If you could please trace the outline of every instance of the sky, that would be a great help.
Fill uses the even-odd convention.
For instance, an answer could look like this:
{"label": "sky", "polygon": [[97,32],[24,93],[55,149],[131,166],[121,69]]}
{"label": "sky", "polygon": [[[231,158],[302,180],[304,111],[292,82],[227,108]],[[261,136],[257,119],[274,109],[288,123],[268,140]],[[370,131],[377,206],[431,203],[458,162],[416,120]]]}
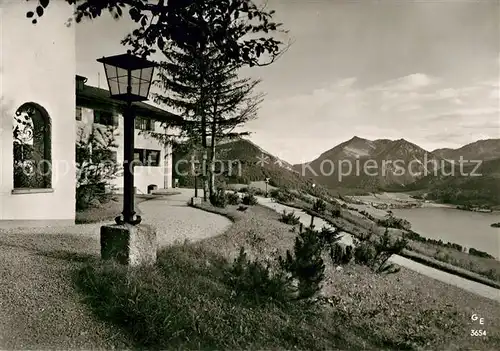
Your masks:
{"label": "sky", "polygon": [[[457,148],[479,139],[500,138],[500,0],[469,1],[461,0],[410,1],[394,0],[378,1],[362,0],[268,0],[268,8],[276,10],[276,21],[283,23],[293,43],[289,49],[278,61],[267,67],[246,69],[241,74],[263,79],[257,90],[266,94],[256,120],[249,122],[244,128],[251,133],[250,139],[267,151],[291,163],[309,162],[325,151],[355,136],[370,139],[405,139],[430,151],[444,147]],[[98,19],[77,25],[77,73],[89,78],[88,84],[107,88],[102,67],[94,60],[99,57],[123,53],[125,49],[119,42],[135,26],[128,18],[117,21],[106,15]]]}

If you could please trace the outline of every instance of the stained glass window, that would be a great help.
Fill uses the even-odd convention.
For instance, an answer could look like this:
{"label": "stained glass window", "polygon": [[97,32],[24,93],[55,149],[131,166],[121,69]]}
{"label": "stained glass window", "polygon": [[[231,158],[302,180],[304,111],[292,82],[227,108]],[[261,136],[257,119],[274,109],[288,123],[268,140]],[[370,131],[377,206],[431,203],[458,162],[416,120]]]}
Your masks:
{"label": "stained glass window", "polygon": [[16,112],[14,118],[13,130],[14,170],[14,188],[50,188],[52,176],[51,143],[51,128],[50,117],[44,108],[34,103],[24,103]]}

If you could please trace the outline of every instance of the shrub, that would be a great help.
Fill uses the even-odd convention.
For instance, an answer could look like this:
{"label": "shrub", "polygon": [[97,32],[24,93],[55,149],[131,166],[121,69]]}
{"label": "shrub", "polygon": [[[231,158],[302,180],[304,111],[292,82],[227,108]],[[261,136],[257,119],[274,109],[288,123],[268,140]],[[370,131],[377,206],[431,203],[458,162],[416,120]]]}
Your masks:
{"label": "shrub", "polygon": [[331,213],[332,217],[340,217],[341,213],[341,212],[340,208],[335,208],[331,210]]}
{"label": "shrub", "polygon": [[368,241],[363,241],[357,246],[356,247],[354,251],[354,259],[357,264],[368,266],[372,266],[371,265],[375,256],[375,250],[373,244]]}
{"label": "shrub", "polygon": [[354,256],[356,263],[368,266],[376,273],[395,273],[400,270],[392,264],[388,263],[389,258],[394,254],[400,254],[404,248],[409,244],[405,238],[399,238],[395,241],[391,240],[387,227],[384,234],[373,241],[368,239],[361,242],[354,252]]}
{"label": "shrub", "polygon": [[356,242],[364,242],[368,241],[372,239],[374,234],[372,230],[371,229],[366,232],[362,232],[357,235]]}
{"label": "shrub", "polygon": [[340,234],[341,230],[340,228],[337,228],[333,230],[325,227],[323,227],[317,234],[320,239],[322,243],[323,247],[331,246],[338,242],[340,239],[342,235]]}
{"label": "shrub", "polygon": [[318,199],[313,203],[312,210],[318,213],[322,213],[325,211],[326,211],[327,206],[326,202],[321,199]]}
{"label": "shrub", "polygon": [[304,202],[308,204],[313,204],[314,202],[310,195],[307,195],[309,194],[302,192],[300,192],[295,196],[299,199]]}
{"label": "shrub", "polygon": [[75,150],[75,156],[77,168],[76,177],[76,211],[82,211],[88,209],[102,203],[109,201],[112,197],[111,193],[106,193],[106,186],[110,185],[111,180],[115,179],[117,175],[118,169],[116,162],[110,161],[113,148],[117,147],[115,136],[115,127],[107,128],[95,128],[88,136],[83,129],[79,129]]}
{"label": "shrub", "polygon": [[339,244],[335,244],[330,250],[330,258],[332,259],[332,263],[335,265],[341,264],[342,259],[343,255],[343,247]]}
{"label": "shrub", "polygon": [[239,192],[243,193],[247,193],[249,192],[249,188],[248,187],[244,187],[240,189],[239,188]]}
{"label": "shrub", "polygon": [[392,212],[389,211],[387,216],[383,219],[378,220],[377,223],[379,225],[385,227],[395,228],[400,229],[409,230],[411,229],[411,225],[407,220],[399,218],[393,216]]}
{"label": "shrub", "polygon": [[270,191],[269,195],[277,201],[279,202],[283,202],[285,203],[293,201],[295,198],[294,194],[293,194],[286,190],[280,189],[274,189]]}
{"label": "shrub", "polygon": [[483,272],[482,274],[487,277],[491,279],[496,281],[500,280],[500,274],[493,268]]}
{"label": "shrub", "polygon": [[258,202],[256,197],[252,194],[247,194],[243,197],[242,202],[243,204],[248,206],[252,206],[257,204]]}
{"label": "shrub", "polygon": [[252,190],[252,194],[258,196],[265,196],[266,194],[267,193],[263,190],[259,188],[255,188],[253,189]]}
{"label": "shrub", "polygon": [[230,268],[226,277],[226,282],[233,290],[237,297],[243,298],[257,304],[269,301],[282,303],[291,300],[293,295],[293,288],[290,280],[283,271],[277,270],[273,272],[270,266],[257,261],[250,261],[243,247],[241,247],[239,255]]}
{"label": "shrub", "polygon": [[237,205],[239,204],[241,199],[240,199],[239,195],[235,192],[234,192],[227,194],[227,203],[230,205]]}
{"label": "shrub", "polygon": [[83,211],[93,207],[97,207],[101,204],[108,202],[112,197],[112,193],[106,193],[105,188],[105,183],[97,183],[93,184],[89,184],[81,185],[76,188],[76,211]]}
{"label": "shrub", "polygon": [[279,196],[280,190],[278,189],[273,189],[269,191],[269,195],[274,198],[277,198],[275,197]]}
{"label": "shrub", "polygon": [[[404,233],[403,232],[403,237],[410,240],[415,241],[417,241],[427,243],[441,247],[443,247],[453,249],[458,251],[463,252],[465,248],[462,246],[458,244],[449,242],[443,242],[442,240],[438,240],[427,238],[421,236],[417,233],[410,230]],[[494,258],[491,255],[490,258]],[[485,257],[487,256],[482,256]]]}
{"label": "shrub", "polygon": [[322,241],[318,235],[318,232],[311,228],[308,228],[296,237],[293,251],[293,255],[288,249],[286,253],[286,258],[279,256],[278,260],[281,268],[290,273],[293,278],[298,280],[298,297],[303,299],[313,297],[321,288],[321,283],[324,278],[324,274],[325,266],[321,256],[323,249]]}
{"label": "shrub", "polygon": [[349,245],[348,244],[345,248],[345,250],[342,262],[343,264],[347,264],[351,262],[354,256],[353,253],[354,253],[354,249],[353,246]]}
{"label": "shrub", "polygon": [[217,207],[222,208],[226,207],[227,203],[227,196],[224,190],[223,189],[219,189],[216,193],[211,196],[210,197],[210,202],[213,206]]}
{"label": "shrub", "polygon": [[280,221],[286,224],[295,225],[301,224],[300,223],[300,219],[299,217],[295,215],[294,211],[287,213],[284,209],[283,212],[281,216]]}
{"label": "shrub", "polygon": [[472,255],[480,257],[489,258],[494,258],[493,256],[485,252],[479,250],[473,249],[475,248],[470,248],[468,252],[471,256]]}
{"label": "shrub", "polygon": [[344,265],[350,263],[353,258],[353,247],[350,245],[343,245],[339,243],[336,243],[331,247],[330,252],[330,256],[334,265]]}

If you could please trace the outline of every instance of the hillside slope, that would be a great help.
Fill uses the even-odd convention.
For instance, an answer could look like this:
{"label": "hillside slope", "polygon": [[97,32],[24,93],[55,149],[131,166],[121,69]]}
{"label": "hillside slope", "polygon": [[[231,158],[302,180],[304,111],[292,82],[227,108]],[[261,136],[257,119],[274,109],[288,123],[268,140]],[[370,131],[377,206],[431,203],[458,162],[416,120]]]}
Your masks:
{"label": "hillside slope", "polygon": [[447,148],[435,150],[431,152],[436,155],[445,159],[453,160],[458,161],[461,156],[463,160],[480,160],[487,161],[496,159],[500,158],[500,139],[487,139],[483,140],[480,140],[466,145],[457,149],[453,149]]}
{"label": "hillside slope", "polygon": [[[253,181],[262,181],[269,177],[272,186],[300,189],[309,192],[316,192],[314,191],[327,192],[320,187],[312,188],[313,181],[304,177],[292,170],[292,165],[269,153],[264,150],[250,141],[245,139],[241,139],[235,141],[225,142],[216,147],[216,167],[217,181],[220,183],[225,182],[229,184],[247,184]],[[178,178],[181,186],[194,186],[194,177],[190,169],[190,160],[194,153],[192,150],[186,150],[181,147],[177,147],[174,151],[173,155],[174,169],[173,168],[174,178]]]}
{"label": "hillside slope", "polygon": [[[408,186],[404,190],[418,190],[427,194],[427,198],[441,202],[458,205],[496,207],[500,206],[500,159],[495,159],[482,162],[477,165],[468,165],[462,166],[462,171],[459,165],[452,166],[450,165],[438,175],[429,175]],[[402,190],[404,189],[392,189],[395,190]]]}

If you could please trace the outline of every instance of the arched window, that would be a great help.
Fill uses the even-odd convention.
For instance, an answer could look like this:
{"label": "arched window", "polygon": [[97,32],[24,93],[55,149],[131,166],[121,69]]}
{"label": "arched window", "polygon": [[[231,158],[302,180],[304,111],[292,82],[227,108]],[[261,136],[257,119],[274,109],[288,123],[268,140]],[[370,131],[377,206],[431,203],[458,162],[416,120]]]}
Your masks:
{"label": "arched window", "polygon": [[14,166],[14,188],[34,188],[38,189],[47,188],[51,188],[52,171],[51,148],[51,127],[50,118],[47,112],[42,106],[31,102],[24,104],[17,109],[14,118],[13,132]]}

